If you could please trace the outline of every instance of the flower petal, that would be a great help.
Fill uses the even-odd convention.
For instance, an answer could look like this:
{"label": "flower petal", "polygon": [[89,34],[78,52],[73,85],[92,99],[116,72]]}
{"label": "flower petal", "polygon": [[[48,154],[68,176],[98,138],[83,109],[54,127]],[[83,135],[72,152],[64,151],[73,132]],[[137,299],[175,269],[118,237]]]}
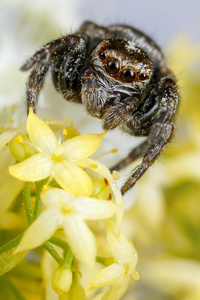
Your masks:
{"label": "flower petal", "polygon": [[116,214],[116,221],[119,227],[120,227],[121,222],[123,217],[123,205],[124,205],[122,196],[120,190],[116,184],[111,174],[109,169],[103,164],[98,161],[89,158],[87,159],[83,160],[85,161],[78,162],[79,165],[85,168],[91,169],[92,171],[97,173],[108,180],[110,187],[114,197],[114,202],[120,206],[122,208],[118,210]]}
{"label": "flower petal", "polygon": [[14,137],[16,133],[14,132],[16,131],[6,131],[0,134],[0,150]]}
{"label": "flower petal", "polygon": [[31,225],[25,232],[25,233],[21,241],[16,250],[16,252],[19,252],[29,250],[39,246],[48,240],[55,232],[60,226],[62,222],[62,219],[60,214],[59,211],[55,211],[55,209],[48,209],[42,213]]}
{"label": "flower petal", "polygon": [[110,221],[108,221],[108,233],[107,235],[108,243],[114,256],[114,257],[118,262],[128,264],[132,272],[133,270],[134,272],[138,259],[137,253],[132,244],[124,235],[121,231],[119,231],[117,226],[117,230],[115,230],[116,228],[114,224]]}
{"label": "flower petal", "polygon": [[87,196],[91,194],[92,190],[92,182],[90,178],[85,171],[74,163],[74,162],[67,161],[67,162],[58,163],[54,171],[54,177],[57,182],[62,188],[68,192],[77,196],[82,195]]}
{"label": "flower petal", "polygon": [[9,166],[9,171],[11,175],[21,180],[26,181],[38,181],[45,178],[49,177],[52,171],[53,165],[50,155],[46,154],[43,154],[39,153],[13,166]]}
{"label": "flower petal", "polygon": [[45,124],[47,124],[53,131],[57,131],[62,130],[67,123],[68,123],[69,119],[69,117],[67,118],[66,119],[57,121],[58,120],[52,120],[48,119],[44,120]]}
{"label": "flower petal", "polygon": [[116,263],[113,264],[103,269],[99,272],[95,278],[88,283],[87,290],[91,290],[99,287],[108,286],[113,286],[117,284],[123,280],[124,275],[125,271],[124,267],[120,264]]}
{"label": "flower petal", "polygon": [[79,197],[77,198],[76,198],[73,205],[75,206],[76,210],[76,211],[80,213],[82,218],[88,220],[97,220],[109,218],[114,215],[119,207],[115,204],[113,202],[109,201],[86,197]]}
{"label": "flower petal", "polygon": [[104,132],[100,134],[84,134],[65,141],[61,146],[61,147],[66,154],[68,156],[75,159],[80,160],[84,159],[88,157],[97,151],[97,150],[101,144],[103,138],[106,133],[107,132]]}
{"label": "flower petal", "polygon": [[44,151],[52,153],[55,151],[58,145],[58,141],[54,133],[50,128],[49,126],[45,124],[45,122],[38,117],[38,116],[33,113],[32,109],[30,109],[29,114],[27,121],[27,131],[29,135],[31,141],[34,145],[38,147]]}
{"label": "flower petal", "polygon": [[77,257],[82,260],[88,263],[94,263],[96,255],[96,245],[94,237],[92,233],[88,227],[85,223],[79,216],[74,215],[72,216],[65,216],[63,224],[63,228],[67,237],[69,244]]}
{"label": "flower petal", "polygon": [[6,181],[1,184],[0,187],[0,211],[1,213],[8,209],[10,209],[9,208],[22,190],[24,186],[24,182],[18,180],[10,176],[9,176]]}
{"label": "flower petal", "polygon": [[124,277],[124,281],[120,284],[116,286],[113,287],[107,291],[101,299],[102,300],[117,300],[121,299],[122,296],[126,291],[128,287],[129,283],[130,280],[128,280],[129,278]]}
{"label": "flower petal", "polygon": [[41,199],[42,201],[45,206],[50,206],[54,205],[58,207],[60,207],[60,199],[62,199],[64,203],[72,202],[75,198],[75,196],[71,194],[68,193],[62,189],[58,188],[50,188],[46,191],[41,193]]}

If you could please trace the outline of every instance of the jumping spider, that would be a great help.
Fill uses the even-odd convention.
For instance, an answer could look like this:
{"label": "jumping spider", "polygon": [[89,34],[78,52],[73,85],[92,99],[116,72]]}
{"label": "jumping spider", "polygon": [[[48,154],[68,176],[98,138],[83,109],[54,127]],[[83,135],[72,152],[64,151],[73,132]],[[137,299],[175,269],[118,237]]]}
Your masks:
{"label": "jumping spider", "polygon": [[172,138],[174,133],[174,118],[178,103],[178,90],[174,76],[167,67],[162,53],[160,49],[151,38],[134,28],[123,25],[112,25],[107,28],[86,21],[75,34],[65,36],[48,43],[25,62],[21,69],[25,71],[34,67],[27,81],[26,94],[28,112],[30,107],[35,111],[39,92],[46,73],[50,67],[54,85],[67,101],[83,103],[89,114],[102,120],[104,130],[111,130],[117,127],[134,136],[147,136],[146,140],[131,151],[127,157],[114,166],[111,170],[120,170],[142,155],[142,161],[133,172],[121,190],[123,195],[133,187],[137,181],[155,161]]}

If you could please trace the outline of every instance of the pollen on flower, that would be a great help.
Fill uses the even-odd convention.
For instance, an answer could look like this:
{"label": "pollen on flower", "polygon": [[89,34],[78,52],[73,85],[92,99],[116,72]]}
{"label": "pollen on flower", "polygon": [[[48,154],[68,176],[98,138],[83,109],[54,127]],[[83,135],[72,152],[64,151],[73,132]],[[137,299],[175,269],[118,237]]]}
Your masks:
{"label": "pollen on flower", "polygon": [[18,136],[14,139],[15,143],[21,143],[23,139],[22,138],[21,136]]}

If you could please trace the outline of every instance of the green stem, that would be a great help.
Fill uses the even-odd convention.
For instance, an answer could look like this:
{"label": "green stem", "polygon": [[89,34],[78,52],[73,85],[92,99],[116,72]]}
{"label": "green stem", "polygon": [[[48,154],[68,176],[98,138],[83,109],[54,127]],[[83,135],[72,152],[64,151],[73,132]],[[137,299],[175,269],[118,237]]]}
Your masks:
{"label": "green stem", "polygon": [[31,183],[29,182],[27,182],[25,186],[23,196],[25,208],[27,217],[29,224],[31,224],[34,220],[34,216],[32,204],[31,197],[30,188],[31,190]]}
{"label": "green stem", "polygon": [[9,250],[17,246],[20,242],[23,235],[23,233],[19,235],[10,241],[0,247],[0,254]]}
{"label": "green stem", "polygon": [[68,244],[68,243],[61,239],[56,237],[52,237],[49,239],[49,243],[50,242],[58,246],[66,251],[68,251],[69,247],[70,248]]}
{"label": "green stem", "polygon": [[51,245],[47,242],[43,244],[44,247],[52,256],[62,267],[63,263],[63,260],[59,255],[55,249],[54,249],[52,245]]}
{"label": "green stem", "polygon": [[70,268],[74,257],[72,250],[71,251],[70,247],[64,259],[64,264],[63,265],[68,268]]}

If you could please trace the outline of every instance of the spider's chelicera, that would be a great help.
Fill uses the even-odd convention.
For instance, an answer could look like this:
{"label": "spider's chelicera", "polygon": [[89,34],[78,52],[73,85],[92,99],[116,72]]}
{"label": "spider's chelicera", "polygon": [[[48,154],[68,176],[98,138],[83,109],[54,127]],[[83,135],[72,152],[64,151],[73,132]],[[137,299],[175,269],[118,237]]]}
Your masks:
{"label": "spider's chelicera", "polygon": [[134,136],[146,136],[147,138],[144,142],[130,152],[128,156],[111,169],[119,170],[141,156],[143,157],[142,161],[134,171],[122,188],[122,194],[126,193],[137,181],[153,163],[173,137],[174,129],[174,118],[178,103],[178,89],[174,76],[167,67],[161,50],[154,41],[142,32],[128,26],[116,25],[105,27],[99,26],[91,22],[85,22],[77,33],[60,38],[48,43],[25,62],[21,69],[25,71],[33,68],[27,82],[26,94],[27,98],[27,109],[31,108],[35,111],[39,91],[46,73],[50,67],[54,85],[66,100],[83,104],[90,115],[100,118],[104,129],[111,130],[117,127]]}

